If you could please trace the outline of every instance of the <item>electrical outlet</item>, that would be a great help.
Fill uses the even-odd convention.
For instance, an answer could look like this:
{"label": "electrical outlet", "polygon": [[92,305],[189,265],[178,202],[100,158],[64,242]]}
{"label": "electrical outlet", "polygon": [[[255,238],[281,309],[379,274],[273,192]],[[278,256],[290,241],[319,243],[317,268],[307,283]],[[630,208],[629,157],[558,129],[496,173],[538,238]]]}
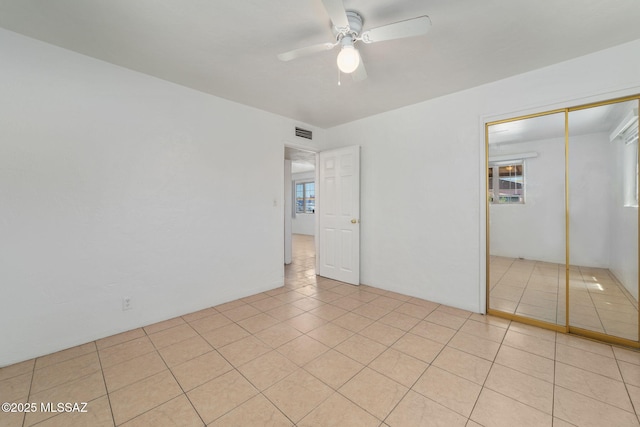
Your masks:
{"label": "electrical outlet", "polygon": [[123,297],[122,300],[122,310],[124,311],[132,309],[131,298],[129,297]]}

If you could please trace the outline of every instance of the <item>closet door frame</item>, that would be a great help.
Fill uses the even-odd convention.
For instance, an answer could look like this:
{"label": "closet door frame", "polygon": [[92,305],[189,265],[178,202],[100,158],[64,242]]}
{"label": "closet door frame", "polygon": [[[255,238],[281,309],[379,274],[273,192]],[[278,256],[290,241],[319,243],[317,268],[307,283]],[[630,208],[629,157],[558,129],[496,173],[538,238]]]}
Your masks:
{"label": "closet door frame", "polygon": [[[640,112],[640,94],[602,101],[552,110],[500,120],[484,122],[485,140],[485,161],[484,165],[485,177],[485,207],[486,277],[486,310],[487,314],[563,333],[573,334],[613,344],[636,348],[640,348],[640,336],[633,340],[585,329],[570,325],[570,264],[571,256],[570,243],[570,213],[569,198],[570,194],[569,181],[569,113],[596,107],[631,101],[638,102]],[[490,295],[491,281],[490,276],[491,272],[490,263],[491,253],[490,230],[490,202],[488,193],[489,185],[489,127],[495,125],[558,113],[564,113],[564,155],[565,159],[564,182],[565,194],[564,198],[565,210],[565,319],[564,326],[503,311],[492,308]],[[638,223],[638,234],[636,238],[638,249],[637,265],[640,266],[640,216],[636,207],[636,219]],[[640,310],[638,310],[637,321],[640,329]],[[640,295],[640,277],[637,284]]]}

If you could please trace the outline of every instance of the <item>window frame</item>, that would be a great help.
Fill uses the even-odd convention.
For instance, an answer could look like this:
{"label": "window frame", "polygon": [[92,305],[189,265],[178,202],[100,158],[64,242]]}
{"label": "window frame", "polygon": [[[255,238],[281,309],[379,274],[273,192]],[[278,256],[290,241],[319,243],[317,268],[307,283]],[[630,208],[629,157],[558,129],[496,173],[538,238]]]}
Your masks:
{"label": "window frame", "polygon": [[[526,168],[524,159],[511,159],[507,160],[488,162],[487,177],[488,186],[487,190],[489,203],[497,205],[524,205],[526,202]],[[520,166],[522,170],[521,174],[522,180],[521,184],[522,194],[517,201],[507,200],[501,200],[500,193],[500,168],[505,167],[514,167]]]}
{"label": "window frame", "polygon": [[[315,195],[316,191],[315,186],[315,181],[311,179],[305,180],[294,181],[294,195],[295,215],[304,214],[311,215],[315,214]],[[298,186],[302,185],[302,200],[303,202],[301,211],[299,211],[298,200]],[[313,188],[311,197],[308,197],[307,184],[313,184]],[[307,211],[308,205],[308,200],[313,200],[312,210],[311,212]]]}

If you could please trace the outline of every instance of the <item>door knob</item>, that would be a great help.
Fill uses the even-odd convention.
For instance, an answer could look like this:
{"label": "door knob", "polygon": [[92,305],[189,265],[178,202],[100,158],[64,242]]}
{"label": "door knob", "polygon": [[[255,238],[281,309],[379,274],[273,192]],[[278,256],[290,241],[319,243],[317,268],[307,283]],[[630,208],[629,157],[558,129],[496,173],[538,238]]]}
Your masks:
{"label": "door knob", "polygon": [[351,219],[351,223],[354,224],[355,224],[359,221],[356,219]]}

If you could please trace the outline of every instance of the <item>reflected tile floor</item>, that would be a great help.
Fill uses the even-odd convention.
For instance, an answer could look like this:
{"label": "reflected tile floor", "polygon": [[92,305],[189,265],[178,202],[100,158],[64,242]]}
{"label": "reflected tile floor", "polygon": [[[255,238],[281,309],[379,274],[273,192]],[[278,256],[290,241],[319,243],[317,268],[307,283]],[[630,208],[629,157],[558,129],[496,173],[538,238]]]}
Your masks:
{"label": "reflected tile floor", "polygon": [[[505,257],[492,256],[490,261],[491,307],[499,310],[553,323],[565,325],[566,313],[565,282],[565,264],[559,264]],[[638,304],[608,269],[579,266],[570,266],[570,325],[589,330],[634,340],[638,338]]]}
{"label": "reflected tile floor", "polygon": [[357,287],[314,276],[311,245],[309,252],[297,251],[294,263],[286,269],[286,286],[0,369],[0,402],[88,402],[87,413],[56,413],[0,414],[0,426],[350,426],[568,426],[639,426],[636,410],[640,404],[640,353],[489,316],[484,316],[364,285]]}

